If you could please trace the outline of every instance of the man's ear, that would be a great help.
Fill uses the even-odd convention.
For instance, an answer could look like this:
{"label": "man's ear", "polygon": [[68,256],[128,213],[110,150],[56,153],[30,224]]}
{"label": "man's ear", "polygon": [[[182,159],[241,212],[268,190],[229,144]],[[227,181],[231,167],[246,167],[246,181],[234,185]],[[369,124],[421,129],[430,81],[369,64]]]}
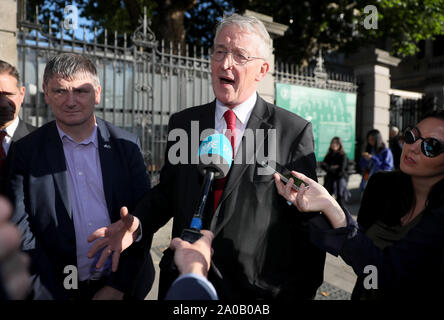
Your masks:
{"label": "man's ear", "polygon": [[266,75],[270,69],[270,63],[268,61],[264,60],[261,65],[260,67],[260,71],[257,75],[256,77],[256,81],[261,81]]}
{"label": "man's ear", "polygon": [[44,94],[44,96],[46,104],[49,104],[48,99],[48,89],[46,84],[44,83],[43,82],[42,87]]}
{"label": "man's ear", "polygon": [[22,86],[19,88],[20,96],[21,96],[20,105],[23,103],[25,97],[26,89],[24,86]]}
{"label": "man's ear", "polygon": [[100,103],[101,99],[101,87],[99,84],[96,89],[95,87],[95,104],[98,105]]}

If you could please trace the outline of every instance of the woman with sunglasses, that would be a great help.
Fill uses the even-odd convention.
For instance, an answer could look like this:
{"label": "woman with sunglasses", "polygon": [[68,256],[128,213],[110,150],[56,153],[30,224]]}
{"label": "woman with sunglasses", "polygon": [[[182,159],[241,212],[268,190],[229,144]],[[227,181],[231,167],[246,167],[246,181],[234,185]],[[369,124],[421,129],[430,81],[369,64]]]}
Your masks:
{"label": "woman with sunglasses", "polygon": [[[444,296],[442,289],[444,282],[444,123],[444,111],[439,111],[428,115],[413,128],[408,128],[404,134],[405,143],[402,152],[399,172],[385,172],[377,173],[370,179],[362,200],[358,223],[353,219],[347,211],[341,208],[325,188],[303,175],[293,171],[294,176],[307,182],[311,186],[307,191],[302,187],[298,193],[289,187],[291,182],[286,186],[275,176],[278,192],[295,205],[300,211],[311,212],[321,211],[328,220],[329,224],[318,217],[310,220],[311,239],[313,243],[334,255],[341,255],[345,262],[352,266],[359,279],[363,280],[366,293],[364,297],[369,298],[368,288],[378,287],[369,294],[376,298],[393,299],[431,299]],[[353,298],[362,298],[362,294],[354,293]],[[377,280],[376,284],[368,280],[374,276]],[[376,270],[376,274],[371,274],[369,270]]]}

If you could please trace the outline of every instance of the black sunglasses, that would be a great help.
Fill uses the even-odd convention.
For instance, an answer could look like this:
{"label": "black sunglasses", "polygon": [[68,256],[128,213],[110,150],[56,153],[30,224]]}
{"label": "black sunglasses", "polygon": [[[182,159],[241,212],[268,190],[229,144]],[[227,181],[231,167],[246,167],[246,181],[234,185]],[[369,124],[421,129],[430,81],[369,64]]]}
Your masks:
{"label": "black sunglasses", "polygon": [[[444,145],[440,141],[435,138],[425,138],[421,137],[419,129],[415,127],[407,127],[404,133],[404,141],[408,144],[412,144],[418,140],[418,139],[422,139],[421,146],[421,150],[424,155],[431,158],[435,157],[444,152]],[[415,136],[415,130],[418,133]]]}

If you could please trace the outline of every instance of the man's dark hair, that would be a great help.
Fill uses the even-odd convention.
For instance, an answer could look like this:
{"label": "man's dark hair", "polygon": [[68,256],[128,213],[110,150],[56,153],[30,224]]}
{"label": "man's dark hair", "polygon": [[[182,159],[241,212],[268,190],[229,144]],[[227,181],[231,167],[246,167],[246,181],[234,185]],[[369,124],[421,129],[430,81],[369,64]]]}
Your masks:
{"label": "man's dark hair", "polygon": [[20,87],[20,76],[18,71],[14,66],[7,62],[3,60],[0,60],[0,74],[5,74],[5,73],[12,76],[13,77],[17,80],[17,87]]}
{"label": "man's dark hair", "polygon": [[64,53],[53,56],[47,63],[44,72],[43,79],[43,83],[47,85],[52,76],[56,75],[60,76],[65,79],[71,80],[78,73],[83,73],[88,74],[92,77],[95,87],[100,85],[96,67],[92,61],[88,58],[80,54],[72,53]]}

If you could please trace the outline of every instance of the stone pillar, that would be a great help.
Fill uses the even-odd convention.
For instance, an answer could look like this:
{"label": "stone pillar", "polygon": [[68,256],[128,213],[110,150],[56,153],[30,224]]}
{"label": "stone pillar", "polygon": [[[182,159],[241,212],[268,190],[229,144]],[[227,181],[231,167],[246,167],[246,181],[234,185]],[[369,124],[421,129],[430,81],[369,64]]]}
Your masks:
{"label": "stone pillar", "polygon": [[389,91],[391,87],[390,72],[390,67],[396,67],[401,60],[392,56],[386,51],[374,48],[366,48],[351,57],[347,62],[354,67],[354,72],[359,86],[356,117],[356,135],[357,145],[356,151],[357,159],[367,144],[366,137],[368,131],[372,129],[379,129],[388,146],[390,114],[389,112],[390,104],[390,98]]}
{"label": "stone pillar", "polygon": [[[275,102],[275,80],[273,75],[275,66],[275,57],[273,53],[269,60],[270,64],[270,70],[264,79],[261,80],[258,87],[258,92],[261,97],[268,102],[273,103]],[[252,16],[257,18],[264,23],[264,24],[272,39],[274,39],[280,36],[283,36],[285,32],[288,28],[288,26],[274,22],[272,17],[255,12],[254,11],[246,10],[245,15]]]}
{"label": "stone pillar", "polygon": [[16,0],[1,0],[0,9],[0,59],[6,61],[15,66],[17,66],[17,4]]}

